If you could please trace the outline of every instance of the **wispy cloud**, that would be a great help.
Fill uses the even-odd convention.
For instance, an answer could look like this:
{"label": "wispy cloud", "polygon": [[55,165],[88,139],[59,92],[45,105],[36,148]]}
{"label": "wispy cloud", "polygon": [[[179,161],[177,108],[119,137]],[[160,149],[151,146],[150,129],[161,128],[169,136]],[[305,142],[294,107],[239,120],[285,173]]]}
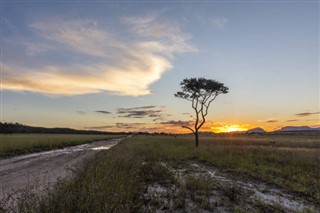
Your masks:
{"label": "wispy cloud", "polygon": [[115,127],[121,129],[138,129],[145,125],[145,123],[116,123]]}
{"label": "wispy cloud", "polygon": [[118,108],[117,110],[117,114],[119,114],[119,117],[134,118],[142,118],[146,117],[157,118],[164,116],[163,114],[164,110],[160,107],[152,106],[141,106],[143,107],[125,108]]}
{"label": "wispy cloud", "polygon": [[93,20],[65,20],[63,21],[59,19],[50,19],[42,21],[35,22],[29,25],[32,30],[38,35],[51,41],[55,41],[59,43],[67,46],[76,53],[80,52],[87,55],[91,55],[103,57],[107,57],[111,54],[104,48],[116,47],[123,48],[123,44],[113,37],[105,28],[99,27],[97,22]]}
{"label": "wispy cloud", "polygon": [[279,121],[277,120],[268,120],[264,122],[270,123],[274,123]]}
{"label": "wispy cloud", "polygon": [[93,130],[97,130],[114,131],[135,131],[145,127],[146,124],[144,123],[124,123],[118,122],[120,123],[117,123],[109,125],[96,126],[84,127],[86,129]]}
{"label": "wispy cloud", "polygon": [[304,113],[300,113],[294,114],[299,117],[304,117],[313,115],[320,114],[320,112],[302,112]]}
{"label": "wispy cloud", "polygon": [[20,66],[12,64],[3,64],[3,77],[2,88],[9,90],[37,92],[52,95],[74,95],[106,92],[110,94],[135,96],[151,94],[149,86],[160,79],[163,73],[172,68],[172,61],[174,54],[195,51],[194,47],[188,43],[190,36],[182,31],[178,25],[167,22],[163,22],[157,14],[137,17],[125,17],[120,28],[124,31],[118,34],[105,28],[104,25],[93,20],[72,20],[50,19],[38,21],[29,25],[35,36],[46,42],[35,46],[36,40],[29,41],[26,54],[35,55],[46,51],[50,53],[52,44],[55,44],[55,50],[52,54],[71,52],[70,58],[75,57],[83,58],[83,62],[60,64],[55,63],[38,66]]}
{"label": "wispy cloud", "polygon": [[278,120],[274,118],[269,118],[265,120],[258,120],[258,122],[262,122],[273,123],[278,122]]}
{"label": "wispy cloud", "polygon": [[216,28],[220,28],[220,29],[225,27],[228,22],[228,19],[226,18],[217,18],[213,19],[213,26]]}
{"label": "wispy cloud", "polygon": [[121,108],[119,109],[132,110],[141,110],[148,109],[157,108],[157,106],[142,106],[140,107],[126,108]]}
{"label": "wispy cloud", "polygon": [[111,112],[102,110],[97,110],[94,112],[98,113],[105,114],[111,114]]}
{"label": "wispy cloud", "polygon": [[[186,42],[191,38],[188,34],[182,32],[179,26],[173,22],[158,22],[160,18],[159,15],[161,14],[153,13],[149,13],[148,15],[141,17],[129,17],[124,19],[131,27],[131,32],[147,39],[149,41],[145,41],[138,43],[141,47],[154,50],[159,53],[163,53],[170,56],[174,53],[178,52],[182,53],[183,52],[197,51],[197,49]],[[161,42],[158,41],[161,40]]]}
{"label": "wispy cloud", "polygon": [[32,56],[40,54],[48,51],[54,48],[51,45],[39,43],[25,42],[27,43],[24,43],[26,50],[26,54],[30,56]]}
{"label": "wispy cloud", "polygon": [[319,121],[320,119],[306,119],[308,120],[304,120],[307,121]]}
{"label": "wispy cloud", "polygon": [[84,127],[85,129],[94,130],[104,130],[115,127],[110,125],[106,125],[104,126],[96,126],[88,127]]}
{"label": "wispy cloud", "polygon": [[158,121],[163,121],[165,119],[163,117],[159,117],[152,120],[155,122]]}
{"label": "wispy cloud", "polygon": [[193,118],[194,117],[192,113],[182,113],[182,115],[185,115],[191,118]]}
{"label": "wispy cloud", "polygon": [[161,122],[161,124],[163,124],[177,126],[188,126],[192,124],[192,122],[190,121],[183,121],[179,120],[177,121],[173,120],[169,120],[171,121]]}
{"label": "wispy cloud", "polygon": [[88,113],[84,111],[75,111],[79,114],[82,115],[86,115]]}
{"label": "wispy cloud", "polygon": [[286,120],[286,122],[296,122],[300,120],[295,119],[289,119],[291,120]]}

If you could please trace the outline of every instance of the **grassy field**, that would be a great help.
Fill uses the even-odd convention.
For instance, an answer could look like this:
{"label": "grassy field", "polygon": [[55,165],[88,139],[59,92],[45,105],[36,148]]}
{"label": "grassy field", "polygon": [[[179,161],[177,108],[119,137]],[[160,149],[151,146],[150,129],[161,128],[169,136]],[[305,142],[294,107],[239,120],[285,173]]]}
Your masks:
{"label": "grassy field", "polygon": [[61,148],[68,146],[81,144],[90,142],[98,140],[111,139],[109,138],[121,137],[118,135],[94,135],[60,134],[0,134],[0,157],[12,156],[15,155],[28,153]]}
{"label": "grassy field", "polygon": [[[52,212],[153,212],[157,210],[182,212],[188,207],[188,203],[193,203],[192,208],[213,211],[218,211],[224,205],[228,211],[275,212],[287,212],[280,206],[267,204],[262,201],[256,201],[247,206],[246,199],[249,195],[234,186],[222,184],[218,181],[213,181],[209,178],[200,174],[192,174],[193,167],[189,165],[218,168],[237,180],[244,180],[263,181],[268,184],[276,186],[299,197],[302,197],[319,207],[320,195],[320,160],[319,137],[309,136],[231,136],[201,137],[199,149],[195,149],[193,138],[188,136],[137,136],[128,138],[106,152],[102,152],[79,168],[73,179],[69,180],[61,180],[51,192],[46,197],[30,202],[27,198],[20,201],[20,211],[31,211]],[[183,181],[179,181],[177,174],[182,168],[186,170],[186,176]],[[223,197],[218,201],[210,201],[213,195]],[[167,191],[162,190],[168,186],[173,190]],[[212,194],[212,190],[217,191],[219,195]],[[162,194],[157,198],[156,193]],[[165,205],[161,204],[165,201]]]}

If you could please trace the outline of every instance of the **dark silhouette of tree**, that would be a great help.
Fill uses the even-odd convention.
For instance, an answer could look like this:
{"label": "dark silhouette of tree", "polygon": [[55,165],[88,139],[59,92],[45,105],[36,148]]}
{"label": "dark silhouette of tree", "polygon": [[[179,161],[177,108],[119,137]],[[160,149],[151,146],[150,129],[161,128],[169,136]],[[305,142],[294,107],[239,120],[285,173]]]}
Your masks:
{"label": "dark silhouette of tree", "polygon": [[5,122],[4,123],[0,122],[0,134],[4,134],[23,133],[29,134],[33,133],[46,134],[97,134],[101,135],[110,134],[116,135],[117,134],[127,134],[123,132],[105,132],[90,130],[78,130],[67,128],[54,128],[36,127],[24,125],[19,123],[15,123]]}
{"label": "dark silhouette of tree", "polygon": [[202,78],[189,78],[191,79],[186,78],[180,83],[182,91],[177,92],[174,97],[185,99],[192,102],[192,107],[195,111],[196,117],[195,123],[193,128],[186,126],[181,127],[191,130],[195,136],[195,142],[197,148],[199,144],[199,138],[198,134],[199,130],[205,122],[205,117],[207,116],[209,107],[211,103],[215,100],[218,95],[228,93],[228,87],[224,86],[224,84],[214,80]]}

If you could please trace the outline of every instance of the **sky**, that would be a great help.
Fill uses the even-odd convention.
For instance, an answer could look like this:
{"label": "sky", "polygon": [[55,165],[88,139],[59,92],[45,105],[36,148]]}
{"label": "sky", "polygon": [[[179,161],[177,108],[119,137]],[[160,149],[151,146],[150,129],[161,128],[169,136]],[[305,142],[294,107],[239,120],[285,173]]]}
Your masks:
{"label": "sky", "polygon": [[234,1],[95,1],[1,0],[1,122],[17,122],[32,126],[59,127],[106,131],[139,131],[181,133],[189,131],[181,125],[193,126],[194,113],[189,101],[174,97],[175,93],[180,90],[180,82],[186,78],[202,77],[219,81],[229,88],[229,93],[220,95],[211,105],[205,124],[201,130],[216,132],[243,130],[259,127],[271,132],[284,126],[303,126],[320,127],[319,48],[319,1]]}

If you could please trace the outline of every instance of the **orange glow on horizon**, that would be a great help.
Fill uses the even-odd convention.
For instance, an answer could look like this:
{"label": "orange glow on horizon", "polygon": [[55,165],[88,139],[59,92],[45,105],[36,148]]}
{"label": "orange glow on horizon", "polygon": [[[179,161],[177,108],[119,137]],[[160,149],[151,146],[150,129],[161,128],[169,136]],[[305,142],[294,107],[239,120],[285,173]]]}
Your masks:
{"label": "orange glow on horizon", "polygon": [[243,131],[247,131],[248,129],[236,124],[237,125],[226,125],[219,127],[211,127],[212,131],[216,133],[230,132]]}

